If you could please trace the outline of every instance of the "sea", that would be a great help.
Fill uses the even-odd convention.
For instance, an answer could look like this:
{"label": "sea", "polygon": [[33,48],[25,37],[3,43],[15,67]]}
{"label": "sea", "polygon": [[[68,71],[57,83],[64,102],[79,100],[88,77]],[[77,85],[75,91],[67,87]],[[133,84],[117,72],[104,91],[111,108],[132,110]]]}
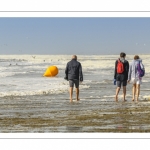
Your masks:
{"label": "sea", "polygon": [[[71,60],[71,56],[65,55],[8,55],[2,56],[1,54],[0,59],[0,89],[1,89],[0,93],[0,97],[11,96],[18,96],[37,95],[41,95],[55,93],[56,95],[60,93],[66,92],[68,87],[68,81],[67,83],[65,79],[64,81],[65,73],[65,69],[67,62]],[[88,88],[90,82],[95,82],[108,83],[112,84],[114,69],[114,62],[110,62],[115,60],[118,57],[110,56],[96,56],[92,55],[94,56],[78,56],[78,61],[80,61],[82,65],[84,77],[84,82],[80,86],[81,90],[83,88]],[[43,75],[46,70],[49,66],[55,66],[58,68],[59,72],[57,76],[53,77],[43,77]]]}
{"label": "sea", "polygon": [[[65,73],[65,69],[67,62],[71,60],[71,55],[0,55],[0,62],[0,97],[13,96],[41,95],[54,93],[57,94],[66,92],[68,87],[68,82],[64,81]],[[81,62],[83,71],[84,78],[84,82],[80,86],[80,88],[89,88],[91,82],[97,83],[108,84],[108,89],[113,83],[114,69],[114,65],[115,61],[118,57],[117,55],[111,56],[113,55],[101,55],[97,56],[97,55],[88,56],[78,55],[78,61]],[[54,77],[43,77],[44,73],[49,66],[56,66],[59,71],[58,75]],[[143,55],[143,59],[146,70],[146,75],[143,80],[144,83],[150,81],[149,75],[148,77],[150,61],[148,61],[148,55],[144,56]],[[127,58],[129,62],[132,61],[133,56],[128,56]],[[106,94],[105,92],[105,96],[109,96]]]}
{"label": "sea", "polygon": [[[84,81],[80,85],[80,101],[76,103],[75,96],[75,88],[73,95],[73,104],[70,104],[69,99],[69,86],[68,81],[64,80],[65,74],[65,70],[67,62],[71,60],[72,55],[0,55],[0,117],[4,122],[0,126],[0,132],[69,132],[88,132],[93,131],[96,127],[89,126],[84,128],[73,127],[72,122],[68,126],[68,122],[66,122],[66,126],[62,125],[53,125],[45,126],[45,124],[41,126],[40,125],[35,127],[29,125],[27,126],[21,123],[17,123],[12,119],[22,118],[31,119],[40,118],[44,119],[53,118],[58,119],[62,118],[65,120],[69,119],[68,112],[74,112],[77,116],[82,114],[91,113],[100,109],[108,110],[111,106],[113,110],[114,99],[116,87],[113,83],[115,61],[118,59],[119,55],[78,55],[78,60],[81,64],[84,78]],[[143,101],[149,97],[149,93],[150,89],[149,85],[150,79],[150,55],[140,55],[140,57],[143,61],[145,68],[146,73],[142,80],[140,97],[140,101]],[[60,72],[54,77],[44,77],[43,75],[46,70],[50,66],[56,66]],[[127,94],[126,98],[130,103],[132,100],[132,84],[127,84]],[[133,60],[134,55],[127,55],[126,59],[130,62]],[[120,91],[119,97],[119,101],[122,101],[122,91]],[[107,126],[103,127],[107,129]]]}

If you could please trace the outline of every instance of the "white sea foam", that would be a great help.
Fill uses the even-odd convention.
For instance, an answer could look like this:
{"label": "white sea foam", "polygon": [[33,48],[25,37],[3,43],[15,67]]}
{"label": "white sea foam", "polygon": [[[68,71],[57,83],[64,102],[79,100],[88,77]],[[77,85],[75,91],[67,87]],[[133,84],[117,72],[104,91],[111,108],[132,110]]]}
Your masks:
{"label": "white sea foam", "polygon": [[[0,93],[0,97],[7,96],[17,96],[34,95],[52,94],[57,94],[67,92],[68,90],[69,85],[67,81],[66,81],[62,78],[55,77],[51,78],[41,77],[33,78],[35,77],[31,77],[25,78],[27,77],[22,78],[20,77],[18,78],[11,78],[7,79],[5,78],[4,80],[0,80],[2,84],[0,84],[1,89]],[[89,87],[85,85],[81,85],[80,88],[87,88]]]}
{"label": "white sea foam", "polygon": [[[10,96],[37,95],[52,93],[60,93],[68,91],[68,82],[64,80],[65,73],[65,69],[67,62],[71,60],[71,55],[0,55],[0,96]],[[78,55],[78,59],[82,64],[84,79],[84,85],[81,84],[80,88],[87,88],[89,87],[88,83],[96,81],[100,83],[104,83],[108,78],[109,82],[113,79],[114,68],[115,60],[119,57],[116,55],[88,55],[84,56],[82,55]],[[43,74],[47,68],[47,67],[52,65],[57,66],[59,70],[59,74],[53,78],[46,78],[42,77]],[[150,78],[149,74],[150,70],[150,63],[148,55],[141,55],[146,71],[145,79],[143,77],[143,83],[149,82]],[[130,63],[133,59],[134,55],[127,56],[127,59]],[[93,77],[94,74],[94,79]]]}
{"label": "white sea foam", "polygon": [[0,78],[11,76],[15,75],[15,73],[11,73],[7,74],[5,72],[1,72],[0,74]]}

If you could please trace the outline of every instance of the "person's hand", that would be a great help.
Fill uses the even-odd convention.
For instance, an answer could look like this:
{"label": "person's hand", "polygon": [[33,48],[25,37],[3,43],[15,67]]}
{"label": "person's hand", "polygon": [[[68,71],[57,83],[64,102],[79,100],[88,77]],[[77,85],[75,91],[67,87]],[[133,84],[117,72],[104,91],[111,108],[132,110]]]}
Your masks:
{"label": "person's hand", "polygon": [[130,80],[127,80],[127,83],[130,83]]}
{"label": "person's hand", "polygon": [[114,79],[114,85],[116,85],[116,79]]}
{"label": "person's hand", "polygon": [[68,81],[68,77],[66,76],[63,78]]}
{"label": "person's hand", "polygon": [[80,82],[83,82],[83,78],[81,76],[79,79]]}

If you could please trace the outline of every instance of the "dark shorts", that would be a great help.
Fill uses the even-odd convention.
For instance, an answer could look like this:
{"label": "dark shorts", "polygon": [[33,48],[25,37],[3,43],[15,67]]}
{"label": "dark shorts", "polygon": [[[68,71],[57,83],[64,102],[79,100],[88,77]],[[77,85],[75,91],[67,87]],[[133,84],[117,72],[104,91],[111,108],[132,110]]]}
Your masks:
{"label": "dark shorts", "polygon": [[70,87],[74,87],[74,83],[75,85],[75,87],[78,88],[79,86],[79,80],[75,80],[71,79],[73,80],[69,80],[69,83]]}
{"label": "dark shorts", "polygon": [[116,81],[116,83],[117,87],[126,86],[127,84],[127,80],[125,81]]}

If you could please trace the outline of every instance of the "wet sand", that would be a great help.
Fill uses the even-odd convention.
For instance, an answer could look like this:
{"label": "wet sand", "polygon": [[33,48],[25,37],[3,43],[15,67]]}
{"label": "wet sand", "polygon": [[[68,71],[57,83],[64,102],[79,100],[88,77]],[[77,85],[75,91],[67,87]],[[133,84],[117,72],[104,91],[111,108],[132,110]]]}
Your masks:
{"label": "wet sand", "polygon": [[[90,88],[80,90],[80,96],[81,100],[78,102],[69,103],[69,94],[65,92],[57,95],[53,94],[37,96],[8,97],[0,98],[0,132],[3,133],[36,133],[40,133],[63,132],[61,133],[70,132],[122,132],[120,133],[129,132],[150,132],[150,101],[140,97],[140,101],[137,103],[132,101],[131,95],[127,95],[127,102],[122,101],[121,97],[119,97],[119,102],[115,102],[113,96],[111,95],[115,93],[115,88],[111,81],[107,81],[109,84],[90,83]],[[131,84],[127,89],[127,93],[130,93]],[[144,93],[144,89],[140,92]],[[121,96],[122,91],[120,91]],[[107,97],[105,96],[107,92]]]}

